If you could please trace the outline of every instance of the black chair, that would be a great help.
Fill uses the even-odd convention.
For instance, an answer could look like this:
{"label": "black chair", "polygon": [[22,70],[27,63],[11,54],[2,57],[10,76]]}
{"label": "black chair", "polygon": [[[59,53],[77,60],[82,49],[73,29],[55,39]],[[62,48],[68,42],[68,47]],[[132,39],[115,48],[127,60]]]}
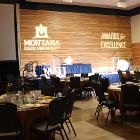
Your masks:
{"label": "black chair", "polygon": [[91,76],[92,80],[94,80],[94,82],[98,82],[100,77],[102,76],[98,73],[95,73],[95,74]]}
{"label": "black chair", "polygon": [[119,78],[123,77],[123,74],[121,70],[116,71],[118,72]]}
{"label": "black chair", "polygon": [[63,123],[64,122],[65,122],[69,131],[71,132],[70,128],[68,124],[70,124],[71,127],[76,137],[76,133],[74,129],[74,128],[70,119],[72,114],[73,106],[77,92],[76,90],[72,90],[71,93],[70,91],[67,97],[68,97],[68,102],[65,116],[64,117]]}
{"label": "black chair", "polygon": [[41,94],[47,96],[54,96],[54,93],[55,91],[53,87],[49,81],[45,76],[42,76],[41,79]]}
{"label": "black chair", "polygon": [[122,85],[121,87],[121,91],[123,96],[122,97],[121,113],[121,124],[123,124],[124,113],[125,115],[127,111],[139,111],[140,109],[140,98],[139,87],[137,85],[129,84],[125,84],[127,85]]}
{"label": "black chair", "polygon": [[81,77],[86,78],[88,78],[88,73],[81,73]]}
{"label": "black chair", "polygon": [[54,139],[55,136],[55,133],[57,133],[61,135],[62,136],[62,140],[64,140],[64,137],[62,131],[62,129],[65,133],[66,134],[65,130],[62,124],[63,124],[64,115],[66,114],[66,111],[68,99],[67,97],[59,97],[55,99],[50,102],[49,106],[49,110],[48,117],[43,121],[39,122],[35,122],[32,126],[31,131],[34,132],[40,132],[42,137],[45,138],[46,134],[51,133]]}
{"label": "black chair", "polygon": [[89,80],[83,85],[82,89],[82,93],[84,93],[84,98],[86,99],[90,99],[92,96],[92,92],[95,93],[93,92],[94,90],[93,86],[94,87],[93,85],[94,83],[90,77],[89,76]]}
{"label": "black chair", "polygon": [[124,76],[122,71],[120,70],[118,70],[118,73],[121,84],[125,84],[127,82],[127,78],[125,77]]}
{"label": "black chair", "polygon": [[61,84],[60,79],[59,77],[51,77],[51,85],[53,86],[55,95],[57,95],[58,92],[61,92],[62,94],[62,88],[63,88]]}
{"label": "black chair", "polygon": [[9,81],[6,89],[6,92],[11,93],[19,93],[17,92],[23,90],[22,82],[20,78],[15,79],[14,81],[10,82]]}
{"label": "black chair", "polygon": [[133,77],[128,69],[127,71],[126,69],[126,80],[129,81],[133,81]]}
{"label": "black chair", "polygon": [[109,79],[106,77],[101,77],[103,78],[99,78],[101,79],[99,80],[102,86],[104,92],[107,92],[108,90],[108,88],[110,84]]}
{"label": "black chair", "polygon": [[80,77],[71,77],[70,80],[70,87],[71,89],[75,89],[77,92],[76,96],[77,98],[81,98],[82,96],[80,82]]}
{"label": "black chair", "polygon": [[138,71],[134,71],[134,81],[138,82],[140,79],[140,72]]}
{"label": "black chair", "polygon": [[3,140],[18,140],[22,138],[20,136],[21,132],[20,134],[20,129],[17,116],[17,106],[11,103],[0,103],[0,139]]}
{"label": "black chair", "polygon": [[6,92],[6,90],[8,83],[4,81],[0,81],[0,95],[7,93]]}
{"label": "black chair", "polygon": [[119,104],[115,101],[113,100],[109,100],[108,97],[107,99],[104,93],[102,85],[99,83],[97,83],[94,88],[95,90],[96,95],[97,97],[98,103],[95,113],[96,118],[98,119],[100,112],[101,111],[103,107],[107,107],[109,109],[106,119],[106,123],[108,120],[108,118],[110,113],[115,111],[117,109],[118,105]]}
{"label": "black chair", "polygon": [[75,75],[72,73],[66,73],[66,77],[73,77]]}
{"label": "black chair", "polygon": [[64,86],[62,90],[62,96],[69,96],[69,95],[72,90],[69,86]]}

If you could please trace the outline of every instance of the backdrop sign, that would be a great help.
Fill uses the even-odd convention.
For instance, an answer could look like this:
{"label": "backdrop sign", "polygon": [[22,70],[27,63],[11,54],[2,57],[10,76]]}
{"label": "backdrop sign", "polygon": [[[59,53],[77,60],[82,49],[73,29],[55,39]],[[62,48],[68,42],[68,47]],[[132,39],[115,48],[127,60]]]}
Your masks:
{"label": "backdrop sign", "polygon": [[101,48],[116,48],[114,49],[122,48],[126,48],[126,40],[125,42],[126,37],[123,33],[113,32],[102,32],[101,37]]}
{"label": "backdrop sign", "polygon": [[39,26],[35,26],[35,36],[33,38],[29,40],[30,39],[25,39],[24,42],[24,50],[31,50],[38,51],[36,50],[40,51],[49,50],[60,49],[60,44],[59,40],[54,40],[50,39],[49,34],[48,36],[47,26],[43,26],[41,23]]}

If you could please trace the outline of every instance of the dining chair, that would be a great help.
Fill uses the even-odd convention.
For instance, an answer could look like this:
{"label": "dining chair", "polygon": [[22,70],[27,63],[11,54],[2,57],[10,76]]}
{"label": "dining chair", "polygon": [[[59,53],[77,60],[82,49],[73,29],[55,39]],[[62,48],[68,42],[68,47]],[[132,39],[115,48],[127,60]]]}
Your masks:
{"label": "dining chair", "polygon": [[14,80],[16,81],[10,82],[8,84],[6,90],[6,92],[11,93],[19,93],[17,92],[23,90],[23,87],[20,79],[18,78],[16,79]]}
{"label": "dining chair", "polygon": [[62,94],[62,88],[63,88],[59,77],[51,77],[51,85],[53,86],[55,95],[56,97],[58,93],[61,92]]}
{"label": "dining chair", "polygon": [[65,85],[62,90],[62,96],[69,96],[69,95],[72,90],[68,85]]}
{"label": "dining chair", "polygon": [[66,73],[66,77],[73,77],[75,75],[72,73]]}
{"label": "dining chair", "polygon": [[7,82],[0,81],[0,95],[1,95],[6,93],[6,89],[8,84]]}
{"label": "dining chair", "polygon": [[106,97],[104,93],[102,85],[99,83],[97,83],[94,88],[95,90],[96,96],[98,97],[96,97],[98,102],[97,109],[96,107],[95,115],[97,119],[97,121],[100,113],[101,110],[103,110],[101,109],[105,107],[108,108],[108,113],[106,119],[106,123],[107,123],[109,115],[111,112],[116,112],[114,111],[118,108],[118,104],[115,100],[111,100]]}
{"label": "dining chair", "polygon": [[140,73],[137,69],[137,71],[134,71],[134,81],[138,82],[140,79]]}
{"label": "dining chair", "polygon": [[91,78],[89,77],[87,82],[83,85],[82,89],[82,93],[84,93],[84,98],[86,99],[90,99],[92,97],[92,93],[94,93],[94,91],[93,84],[95,83],[93,83]]}
{"label": "dining chair", "polygon": [[41,79],[41,94],[47,96],[54,96],[54,93],[55,91],[52,85],[51,84],[50,82],[49,84],[49,80],[44,76],[42,76]]}
{"label": "dining chair", "polygon": [[66,113],[63,120],[63,123],[66,123],[66,125],[69,131],[71,132],[70,128],[68,124],[70,124],[71,127],[76,137],[76,132],[74,128],[70,119],[72,114],[74,101],[75,101],[76,93],[77,93],[76,90],[72,89],[74,90],[70,91],[68,95],[67,94],[68,99],[66,111]]}
{"label": "dining chair", "polygon": [[54,138],[56,133],[61,135],[62,139],[63,140],[64,140],[64,136],[63,135],[62,130],[66,133],[62,124],[63,124],[63,121],[64,115],[66,112],[67,103],[68,99],[67,97],[60,97],[56,98],[50,102],[49,107],[48,117],[42,121],[37,122],[33,123],[32,127],[31,128],[31,132],[40,132],[43,139],[44,137],[45,139],[46,134],[51,133],[52,138]]}
{"label": "dining chair", "polygon": [[126,80],[129,81],[133,81],[133,77],[128,69],[127,71],[126,69]]}
{"label": "dining chair", "polygon": [[80,83],[80,77],[70,77],[70,87],[71,89],[75,89],[77,92],[76,97],[78,98],[82,98],[82,95]]}
{"label": "dining chair", "polygon": [[88,78],[88,73],[81,73],[81,77],[86,78]]}
{"label": "dining chair", "polygon": [[102,85],[103,91],[106,92],[108,91],[108,88],[110,84],[109,79],[110,78],[105,77],[101,77],[100,80],[99,80]]}
{"label": "dining chair", "polygon": [[140,97],[139,90],[139,86],[132,84],[126,84],[121,86],[122,98],[121,114],[121,124],[123,124],[124,116],[125,115],[126,117],[127,111],[140,111]]}
{"label": "dining chair", "polygon": [[18,140],[22,139],[21,134],[21,133],[18,121],[17,110],[17,106],[12,103],[4,102],[6,103],[0,103],[0,139],[3,140]]}

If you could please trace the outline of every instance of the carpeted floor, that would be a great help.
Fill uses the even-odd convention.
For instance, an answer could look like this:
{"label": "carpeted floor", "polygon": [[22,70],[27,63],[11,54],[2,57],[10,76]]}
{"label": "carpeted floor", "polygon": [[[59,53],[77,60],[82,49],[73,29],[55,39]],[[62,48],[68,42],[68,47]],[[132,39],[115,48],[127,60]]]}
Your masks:
{"label": "carpeted floor", "polygon": [[[120,119],[120,115],[119,111],[116,112],[116,116],[111,121],[111,117],[109,115],[109,120],[107,124],[105,121],[107,113],[108,110],[104,108],[101,113],[98,121],[97,118],[96,120],[94,113],[96,109],[97,103],[98,103],[94,97],[89,100],[79,100],[74,103],[74,108],[72,114],[71,120],[75,130],[77,134],[77,136],[74,135],[73,131],[69,132],[66,126],[65,126],[67,134],[68,134],[69,140],[140,140],[140,114],[130,113],[128,113],[128,115],[127,119],[124,120],[124,122],[123,126],[121,126]],[[58,135],[56,135],[56,139],[54,140],[62,140],[62,138]],[[41,138],[37,139],[37,140],[41,140]],[[67,140],[66,138],[65,136],[65,140]]]}

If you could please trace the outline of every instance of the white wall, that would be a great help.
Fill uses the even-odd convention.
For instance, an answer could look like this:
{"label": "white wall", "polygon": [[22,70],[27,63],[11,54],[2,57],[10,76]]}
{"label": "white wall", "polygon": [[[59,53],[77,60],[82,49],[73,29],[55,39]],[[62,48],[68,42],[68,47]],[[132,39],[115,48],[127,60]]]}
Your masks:
{"label": "white wall", "polygon": [[140,43],[140,14],[138,15],[132,16],[131,19],[131,42],[134,43]]}
{"label": "white wall", "polygon": [[0,61],[5,60],[16,60],[16,51],[15,47],[16,49],[15,42],[15,37],[14,20],[14,5],[10,4],[0,4]]}

